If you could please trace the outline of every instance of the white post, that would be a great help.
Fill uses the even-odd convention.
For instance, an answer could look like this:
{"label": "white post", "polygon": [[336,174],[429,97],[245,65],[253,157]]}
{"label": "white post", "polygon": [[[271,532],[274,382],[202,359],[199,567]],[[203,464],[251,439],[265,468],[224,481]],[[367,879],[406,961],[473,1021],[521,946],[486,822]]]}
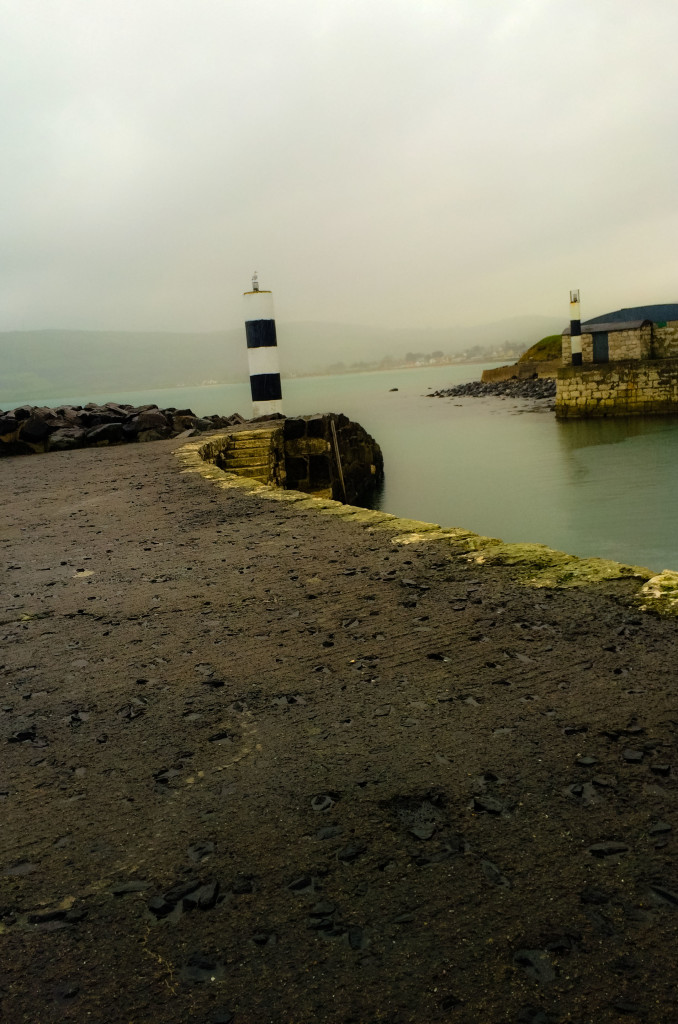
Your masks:
{"label": "white post", "polygon": [[260,291],[256,271],[252,279],[252,290],[244,293],[245,303],[245,323],[251,391],[253,406],[253,418],[282,412],[282,395],[272,294],[270,291]]}

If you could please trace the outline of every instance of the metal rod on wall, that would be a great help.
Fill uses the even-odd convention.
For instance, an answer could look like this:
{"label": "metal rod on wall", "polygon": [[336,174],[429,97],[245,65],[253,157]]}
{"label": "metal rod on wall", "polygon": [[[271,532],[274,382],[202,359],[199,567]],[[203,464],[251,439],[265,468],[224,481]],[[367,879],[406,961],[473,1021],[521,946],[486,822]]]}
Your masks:
{"label": "metal rod on wall", "polygon": [[334,444],[335,456],[343,493],[344,498],[344,502],[347,502],[347,496],[341,460],[338,443],[338,441],[334,418],[330,420]]}

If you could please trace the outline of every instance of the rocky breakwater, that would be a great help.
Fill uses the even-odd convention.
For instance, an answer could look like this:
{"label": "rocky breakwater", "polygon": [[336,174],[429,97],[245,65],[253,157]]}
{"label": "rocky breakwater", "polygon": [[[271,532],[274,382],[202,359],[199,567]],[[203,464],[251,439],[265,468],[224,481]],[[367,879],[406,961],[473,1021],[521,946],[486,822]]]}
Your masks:
{"label": "rocky breakwater", "polygon": [[447,398],[466,397],[481,398],[494,396],[504,398],[535,400],[543,400],[554,399],[556,394],[556,383],[553,378],[535,378],[521,379],[513,378],[509,380],[489,382],[474,381],[431,392],[427,397],[440,397]]}
{"label": "rocky breakwater", "polygon": [[90,403],[84,406],[60,406],[56,408],[27,406],[22,406],[7,412],[0,412],[0,456],[36,453],[133,442],[141,442],[171,438],[188,431],[199,433],[212,431],[245,422],[238,413],[229,416],[211,415],[204,418],[196,416],[190,409],[167,408],[162,410],[156,405],[135,406],[108,402],[102,405]]}

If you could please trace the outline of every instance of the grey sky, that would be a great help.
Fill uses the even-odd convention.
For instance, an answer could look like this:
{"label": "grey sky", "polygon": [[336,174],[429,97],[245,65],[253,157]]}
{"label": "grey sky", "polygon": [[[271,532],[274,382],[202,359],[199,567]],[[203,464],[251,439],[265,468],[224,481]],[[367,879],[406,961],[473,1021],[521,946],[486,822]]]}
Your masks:
{"label": "grey sky", "polygon": [[0,329],[49,327],[202,330],[236,326],[241,320],[240,296],[256,267],[264,287],[273,288],[280,320],[322,320],[390,326],[471,324],[526,313],[567,313],[568,288],[581,287],[584,317],[623,305],[677,300],[678,65],[675,60],[678,7],[672,0],[400,0],[0,0],[3,228],[0,237]]}

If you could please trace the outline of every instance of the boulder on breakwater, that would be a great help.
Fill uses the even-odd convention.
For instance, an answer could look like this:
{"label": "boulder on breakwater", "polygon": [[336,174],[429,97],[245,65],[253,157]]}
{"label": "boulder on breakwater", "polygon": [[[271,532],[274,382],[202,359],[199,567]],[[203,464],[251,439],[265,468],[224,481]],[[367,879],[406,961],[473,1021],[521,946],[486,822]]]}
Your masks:
{"label": "boulder on breakwater", "polygon": [[174,437],[187,431],[199,433],[217,430],[245,422],[241,415],[197,417],[190,409],[159,409],[157,405],[136,406],[108,402],[102,405],[92,403],[82,406],[37,407],[25,405],[6,412],[0,412],[0,456],[26,454],[132,442],[142,442]]}

